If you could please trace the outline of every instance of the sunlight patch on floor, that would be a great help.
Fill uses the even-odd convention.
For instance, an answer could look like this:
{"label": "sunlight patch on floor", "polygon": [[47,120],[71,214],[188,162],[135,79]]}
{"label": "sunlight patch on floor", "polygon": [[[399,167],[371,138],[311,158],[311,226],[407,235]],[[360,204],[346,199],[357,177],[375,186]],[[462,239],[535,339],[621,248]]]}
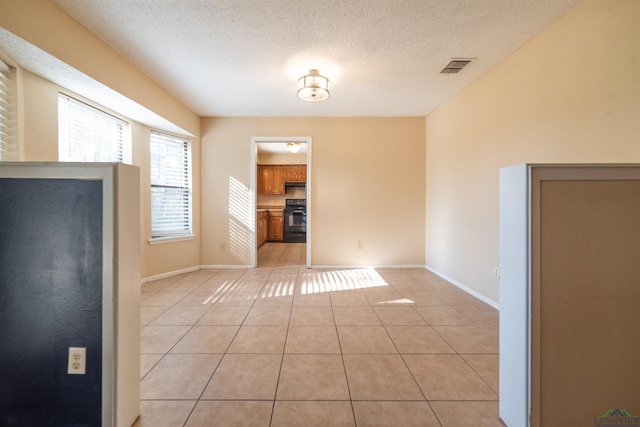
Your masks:
{"label": "sunlight patch on floor", "polygon": [[349,290],[389,286],[389,284],[371,267],[366,269],[356,269],[338,270],[315,273],[312,273],[309,278],[305,277],[301,283],[301,294],[309,294]]}

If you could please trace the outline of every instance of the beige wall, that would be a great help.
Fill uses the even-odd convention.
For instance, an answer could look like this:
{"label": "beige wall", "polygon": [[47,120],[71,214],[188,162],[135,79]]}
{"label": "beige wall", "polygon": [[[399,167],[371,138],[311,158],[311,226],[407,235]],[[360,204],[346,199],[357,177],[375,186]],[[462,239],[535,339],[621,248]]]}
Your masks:
{"label": "beige wall", "polygon": [[[132,164],[140,168],[141,220],[140,218],[141,278],[145,278],[199,266],[200,260],[199,226],[200,222],[199,203],[199,171],[200,145],[197,139],[192,138],[194,201],[194,232],[197,236],[195,240],[150,245],[147,241],[151,238],[150,205],[149,142],[150,128],[121,116],[130,123],[132,146]],[[58,116],[57,111],[58,93],[62,91],[105,110],[105,108],[28,72],[23,72],[24,113],[23,118],[25,132],[23,146],[24,156],[19,160],[26,161],[58,161]]]}
{"label": "beige wall", "polygon": [[427,118],[426,125],[427,148],[426,153],[426,265],[494,301],[499,301],[498,280],[492,277],[492,267],[498,265],[498,171],[502,167],[525,162],[578,163],[602,162],[623,163],[640,162],[640,24],[640,2],[633,0],[587,0]]}
{"label": "beige wall", "polygon": [[[148,177],[148,127],[133,123],[133,163],[141,167],[142,207],[142,277],[148,277],[201,265],[246,265],[251,248],[239,243],[254,226],[250,217],[232,209],[248,205],[251,171],[250,141],[252,136],[311,136],[313,140],[312,184],[313,258],[313,265],[422,265],[425,261],[428,266],[492,300],[498,301],[498,281],[491,276],[492,267],[498,265],[498,168],[522,162],[640,162],[640,2],[633,0],[587,0],[426,119],[422,118],[200,118],[53,5],[45,0],[5,1],[0,1],[0,26],[8,30],[168,120],[194,135],[194,214],[196,240],[149,246],[145,240],[150,236]],[[25,72],[22,160],[54,160],[57,152],[54,85]],[[199,135],[202,139],[202,163],[200,159]]]}
{"label": "beige wall", "polygon": [[[199,181],[200,147],[199,143],[200,119],[154,82],[52,4],[45,0],[4,1],[0,2],[0,26],[143,106],[196,136],[192,138],[194,201],[194,232],[197,236],[195,240],[151,245],[146,241],[151,237],[149,174],[149,126],[130,121],[132,134],[133,164],[140,167],[141,187],[141,277],[145,278],[199,266],[200,262],[200,192]],[[22,102],[19,120],[23,133],[20,137],[21,161],[57,161],[57,95],[61,87],[25,71],[21,74],[22,86],[19,90]]]}
{"label": "beige wall", "polygon": [[270,164],[274,165],[283,164],[306,164],[307,160],[307,153],[292,153],[282,154],[268,153],[258,154],[257,160],[259,164]]}
{"label": "beige wall", "polygon": [[58,117],[57,113],[58,107],[58,87],[28,72],[23,72],[22,87],[24,104],[23,109],[24,137],[22,138],[24,158],[19,160],[36,161],[58,161]]}
{"label": "beige wall", "polygon": [[0,26],[83,73],[163,117],[194,135],[199,135],[199,118],[164,89],[145,75],[131,63],[127,61],[48,0],[1,0],[0,5]]}
{"label": "beige wall", "polygon": [[[253,220],[239,217],[234,205],[247,206],[254,195],[249,192],[251,186],[251,136],[312,136],[311,184],[308,190],[311,196],[310,212],[312,224],[312,265],[424,265],[425,118],[203,118],[202,123],[202,207],[203,229],[202,264],[207,265],[249,264],[251,248],[234,243],[236,236],[244,236],[253,229]],[[363,250],[358,250],[357,241],[363,241]],[[228,250],[220,251],[220,243],[225,243]]]}

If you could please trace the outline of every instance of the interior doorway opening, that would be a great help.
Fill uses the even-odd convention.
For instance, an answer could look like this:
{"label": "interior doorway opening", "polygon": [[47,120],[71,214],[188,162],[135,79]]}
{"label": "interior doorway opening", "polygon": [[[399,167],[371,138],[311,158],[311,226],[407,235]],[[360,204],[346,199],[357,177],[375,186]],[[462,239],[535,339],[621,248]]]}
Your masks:
{"label": "interior doorway opening", "polygon": [[[263,233],[264,221],[259,225],[259,210],[271,207],[274,212],[282,208],[283,214],[282,224],[285,220],[284,211],[288,199],[303,200],[306,207],[305,219],[306,227],[306,259],[305,264],[307,268],[311,267],[312,237],[312,184],[311,180],[312,152],[312,138],[308,136],[300,137],[251,137],[251,193],[253,197],[252,213],[254,220],[254,225],[251,235],[252,244],[251,267],[254,268],[258,266],[258,245],[265,237],[258,233]],[[292,173],[290,165],[304,165],[303,176],[295,178],[287,178],[286,188],[278,190],[264,190],[264,183],[258,173],[259,165],[265,165],[282,166]]]}

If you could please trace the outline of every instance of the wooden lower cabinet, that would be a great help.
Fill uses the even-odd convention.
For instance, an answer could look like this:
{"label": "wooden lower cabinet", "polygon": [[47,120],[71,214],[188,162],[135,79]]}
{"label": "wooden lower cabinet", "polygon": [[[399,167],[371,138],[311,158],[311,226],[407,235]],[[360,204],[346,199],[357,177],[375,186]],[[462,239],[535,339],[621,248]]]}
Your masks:
{"label": "wooden lower cabinet", "polygon": [[277,211],[273,211],[269,210],[269,223],[268,240],[273,241],[284,241],[284,219],[282,210]]}
{"label": "wooden lower cabinet", "polygon": [[268,211],[264,210],[265,211],[258,211],[257,216],[257,247],[260,247],[266,241],[268,236],[269,222],[269,215]]}
{"label": "wooden lower cabinet", "polygon": [[267,241],[284,241],[284,215],[283,210],[279,209],[261,210],[263,209],[257,211],[257,247],[259,247]]}

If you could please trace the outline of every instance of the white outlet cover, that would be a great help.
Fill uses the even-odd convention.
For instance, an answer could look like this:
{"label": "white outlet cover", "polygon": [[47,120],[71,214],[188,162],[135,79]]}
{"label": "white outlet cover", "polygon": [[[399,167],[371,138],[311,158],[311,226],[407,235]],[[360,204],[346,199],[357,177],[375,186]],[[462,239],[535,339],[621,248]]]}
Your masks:
{"label": "white outlet cover", "polygon": [[86,374],[86,348],[82,347],[69,347],[68,360],[68,374]]}

